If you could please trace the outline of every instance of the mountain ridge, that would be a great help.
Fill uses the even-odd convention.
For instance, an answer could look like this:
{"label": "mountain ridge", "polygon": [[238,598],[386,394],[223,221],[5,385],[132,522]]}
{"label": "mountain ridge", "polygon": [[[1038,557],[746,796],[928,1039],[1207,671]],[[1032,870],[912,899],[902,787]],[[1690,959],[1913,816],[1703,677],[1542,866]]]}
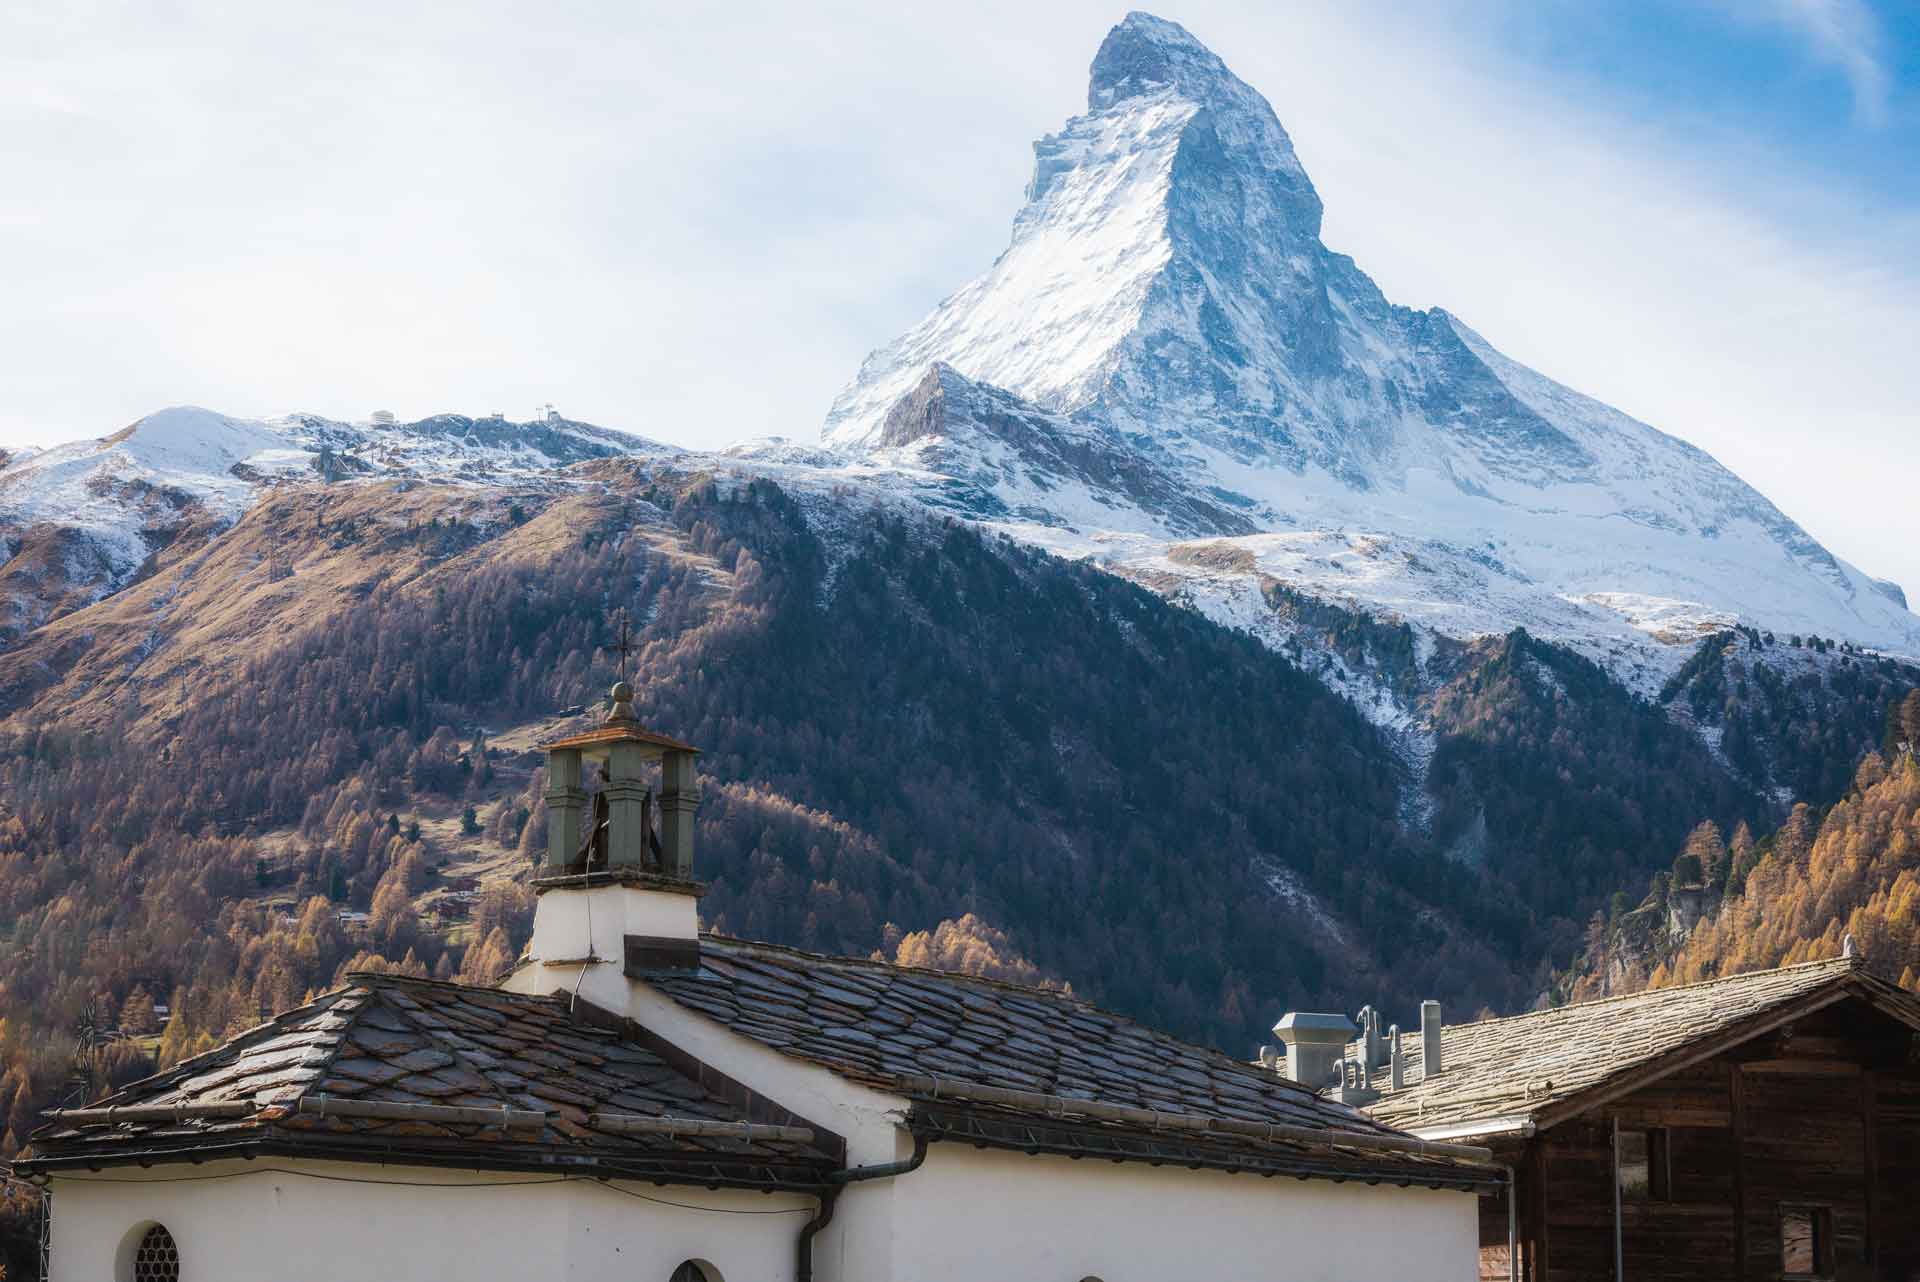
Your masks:
{"label": "mountain ridge", "polygon": [[[1352,260],[1320,242],[1321,203],[1270,105],[1182,27],[1135,12],[1110,32],[1091,66],[1087,112],[1035,144],[1035,169],[1008,248],[989,269],[867,360],[828,411],[822,441],[853,463],[886,459],[882,424],[929,367],[945,366],[1077,431],[1105,432],[1196,500],[1230,511],[1257,536],[1363,536],[1381,547],[1362,577],[1319,572],[1308,557],[1281,557],[1262,568],[1305,589],[1346,597],[1458,637],[1523,625],[1601,656],[1631,646],[1649,691],[1676,665],[1670,640],[1690,642],[1735,622],[1840,636],[1904,654],[1920,654],[1920,625],[1897,589],[1846,564],[1704,451],[1518,365],[1448,311],[1394,306]],[[1172,489],[1130,512],[1055,486],[1058,506],[1027,503],[1028,517],[983,510],[979,516],[1057,550],[1144,566],[1165,560],[1165,544],[1115,548],[1115,536],[1142,534],[1166,508]],[[1502,580],[1485,591],[1515,599],[1488,612],[1461,611],[1455,585],[1490,569]],[[1445,570],[1434,585],[1402,571],[1411,558]],[[949,449],[941,464],[963,474],[969,462]]]}
{"label": "mountain ridge", "polygon": [[527,422],[444,414],[398,423],[389,414],[358,424],[298,412],[271,419],[242,419],[194,406],[174,406],[154,412],[111,434],[10,457],[0,464],[0,595],[0,645],[104,597],[218,536],[267,491],[309,478],[329,481],[373,477],[433,478],[478,484],[539,478],[574,462],[623,454],[667,456],[681,451],[640,437],[562,418],[555,413]]}

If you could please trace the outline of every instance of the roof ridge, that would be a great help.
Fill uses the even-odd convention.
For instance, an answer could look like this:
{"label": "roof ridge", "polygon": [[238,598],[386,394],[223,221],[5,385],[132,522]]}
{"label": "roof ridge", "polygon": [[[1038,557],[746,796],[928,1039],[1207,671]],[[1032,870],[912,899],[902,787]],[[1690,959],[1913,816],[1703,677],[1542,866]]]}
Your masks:
{"label": "roof ridge", "polygon": [[354,971],[347,974],[348,983],[333,992],[343,992],[357,984],[364,986],[397,985],[411,985],[489,994],[540,1003],[559,1005],[558,994],[523,993],[492,985],[468,984],[457,981],[377,971]]}
{"label": "roof ridge", "polygon": [[[1643,989],[1633,993],[1619,994],[1478,1021],[1444,1024],[1445,1029],[1480,1028],[1590,1008],[1663,996],[1724,984],[1752,980],[1758,977],[1819,968],[1829,968],[1851,974],[1865,974],[1861,958],[1857,956],[1821,959],[1718,976],[1685,984]],[[1417,1026],[1412,1032],[1418,1034]]]}

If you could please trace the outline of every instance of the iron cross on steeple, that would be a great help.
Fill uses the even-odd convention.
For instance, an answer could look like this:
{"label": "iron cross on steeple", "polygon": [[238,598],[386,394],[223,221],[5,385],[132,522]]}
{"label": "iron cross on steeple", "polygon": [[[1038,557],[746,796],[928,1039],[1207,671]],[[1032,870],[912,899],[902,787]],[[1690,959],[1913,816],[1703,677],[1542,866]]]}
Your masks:
{"label": "iron cross on steeple", "polygon": [[601,646],[602,649],[620,653],[620,679],[623,683],[627,681],[629,656],[639,647],[633,643],[630,621],[627,611],[623,608],[617,612],[617,638],[614,642]]}

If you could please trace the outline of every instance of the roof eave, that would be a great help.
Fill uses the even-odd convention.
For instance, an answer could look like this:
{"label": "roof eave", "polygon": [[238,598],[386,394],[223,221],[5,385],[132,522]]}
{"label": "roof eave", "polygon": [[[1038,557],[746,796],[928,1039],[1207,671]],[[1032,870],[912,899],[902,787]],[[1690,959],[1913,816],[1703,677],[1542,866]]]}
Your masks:
{"label": "roof eave", "polygon": [[906,1123],[913,1134],[1032,1155],[1103,1158],[1107,1160],[1261,1175],[1404,1187],[1428,1187],[1480,1192],[1505,1186],[1504,1172],[1498,1167],[1443,1161],[1346,1160],[1294,1151],[1261,1152],[1231,1145],[1199,1143],[1176,1135],[1078,1125],[1054,1119],[1015,1116],[995,1117],[973,1110],[933,1109],[917,1103]]}
{"label": "roof eave", "polygon": [[643,728],[635,724],[619,724],[605,726],[540,745],[542,751],[593,748],[621,742],[637,743],[670,751],[699,754],[700,750],[694,746]]}
{"label": "roof eave", "polygon": [[32,1152],[14,1162],[14,1169],[24,1175],[51,1175],[65,1171],[205,1163],[230,1159],[251,1160],[266,1157],[512,1173],[542,1172],[562,1178],[629,1179],[694,1187],[724,1187],[771,1191],[814,1192],[825,1186],[835,1164],[823,1158],[817,1162],[787,1161],[713,1153],[637,1153],[619,1156],[534,1149],[501,1152],[493,1146],[477,1144],[425,1145],[368,1139],[357,1143],[340,1136],[320,1141],[271,1130],[218,1143],[159,1144],[145,1149],[99,1151],[80,1145],[64,1151]]}
{"label": "roof eave", "polygon": [[1530,1112],[1408,1128],[1410,1134],[1432,1141],[1447,1142],[1515,1137],[1530,1138],[1537,1132],[1538,1128]]}

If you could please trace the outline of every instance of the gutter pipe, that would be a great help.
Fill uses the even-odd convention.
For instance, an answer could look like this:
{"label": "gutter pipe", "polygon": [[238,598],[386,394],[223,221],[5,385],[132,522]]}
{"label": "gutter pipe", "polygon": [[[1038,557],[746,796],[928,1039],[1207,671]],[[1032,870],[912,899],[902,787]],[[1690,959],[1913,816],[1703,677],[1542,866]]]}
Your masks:
{"label": "gutter pipe", "polygon": [[1508,1275],[1509,1282],[1519,1282],[1519,1265],[1517,1247],[1517,1177],[1515,1164],[1504,1164],[1503,1168],[1507,1179],[1509,1268]]}
{"label": "gutter pipe", "polygon": [[1612,1120],[1612,1170],[1614,1223],[1613,1227],[1614,1249],[1614,1275],[1617,1282],[1624,1282],[1624,1248],[1623,1244],[1620,1136],[1619,1116],[1615,1114]]}
{"label": "gutter pipe", "polygon": [[813,1241],[832,1221],[839,1195],[848,1184],[895,1177],[916,1171],[925,1161],[930,1138],[923,1134],[915,1134],[912,1156],[902,1161],[843,1169],[829,1173],[826,1177],[829,1185],[819,1196],[820,1207],[817,1213],[802,1229],[797,1242],[796,1282],[814,1282],[813,1255]]}

